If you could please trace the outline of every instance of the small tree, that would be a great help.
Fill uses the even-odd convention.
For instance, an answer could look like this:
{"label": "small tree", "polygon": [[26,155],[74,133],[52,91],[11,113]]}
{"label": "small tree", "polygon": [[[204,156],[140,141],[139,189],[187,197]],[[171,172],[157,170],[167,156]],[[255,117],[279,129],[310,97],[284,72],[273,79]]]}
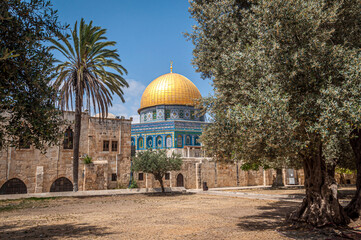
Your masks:
{"label": "small tree", "polygon": [[147,150],[139,153],[133,160],[133,164],[132,171],[139,171],[153,174],[156,180],[160,182],[163,194],[165,191],[163,182],[163,178],[166,173],[170,171],[177,171],[181,169],[182,161],[179,154],[172,153],[170,157],[167,156],[166,150],[158,150],[154,151],[151,149]]}

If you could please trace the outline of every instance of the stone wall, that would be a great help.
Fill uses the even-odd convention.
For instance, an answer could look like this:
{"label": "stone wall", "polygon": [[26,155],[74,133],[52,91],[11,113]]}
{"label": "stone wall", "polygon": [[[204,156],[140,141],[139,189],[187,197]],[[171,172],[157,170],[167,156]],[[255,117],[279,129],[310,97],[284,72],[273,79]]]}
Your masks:
{"label": "stone wall", "polygon": [[[126,184],[129,180],[130,158],[130,149],[131,119],[106,119],[105,122],[100,122],[98,118],[90,117],[87,113],[83,113],[82,118],[82,122],[80,146],[80,156],[87,154],[93,158],[93,161],[104,161],[102,168],[104,168],[106,188],[114,188],[120,184]],[[0,187],[7,181],[14,178],[17,178],[23,181],[27,187],[27,193],[42,192],[49,192],[52,184],[59,178],[64,177],[68,179],[73,183],[72,168],[73,149],[64,149],[62,140],[60,145],[49,147],[44,155],[32,146],[28,149],[7,148],[0,151]],[[81,158],[79,161],[79,190],[87,189],[88,184],[83,184],[86,177],[91,176],[84,173],[85,168]],[[111,145],[109,151],[103,151],[103,140],[118,141],[117,151],[111,151]],[[74,131],[74,112],[64,112],[64,119],[66,119],[69,125],[64,127],[64,131],[70,126]],[[91,189],[105,189],[99,184],[97,188],[93,184],[89,184]],[[117,181],[111,181],[112,173],[117,174]]]}
{"label": "stone wall", "polygon": [[[222,187],[248,186],[267,185],[271,185],[276,176],[276,171],[272,169],[263,170],[261,167],[259,171],[244,171],[240,169],[240,164],[236,163],[218,163],[209,158],[184,158],[182,168],[180,171],[174,171],[170,172],[170,179],[168,180],[163,179],[165,187],[177,187],[177,176],[181,173],[183,175],[184,187],[188,189],[202,188],[204,182],[206,182],[209,188]],[[138,180],[139,173],[134,173],[134,178],[139,188],[160,188],[159,182],[155,180],[151,174],[144,174],[144,180]],[[299,178],[299,184],[303,184],[303,170],[295,170],[296,174]],[[288,186],[286,175],[284,175],[284,181]]]}

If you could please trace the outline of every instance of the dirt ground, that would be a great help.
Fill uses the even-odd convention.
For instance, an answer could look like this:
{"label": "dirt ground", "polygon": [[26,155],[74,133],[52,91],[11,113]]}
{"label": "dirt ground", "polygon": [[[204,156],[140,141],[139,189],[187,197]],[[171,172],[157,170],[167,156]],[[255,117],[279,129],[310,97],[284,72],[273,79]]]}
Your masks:
{"label": "dirt ground", "polygon": [[[261,194],[269,194],[286,195],[290,195],[297,194],[304,195],[305,193],[305,189],[303,188],[298,188],[288,187],[286,188],[282,188],[276,189],[272,188],[266,189],[250,189],[230,190],[223,190],[226,191],[232,191],[248,193]],[[356,186],[347,186],[343,187],[339,187],[338,190],[340,194],[351,192],[353,195],[356,190]]]}
{"label": "dirt ground", "polygon": [[297,203],[260,200],[241,198],[195,194],[153,195],[132,195],[97,197],[16,200],[0,201],[0,239],[290,239],[284,233],[280,233],[276,230],[282,225],[285,215],[299,204]]}
{"label": "dirt ground", "polygon": [[[305,189],[303,188],[298,188],[286,187],[288,188],[273,189],[275,188],[263,189],[252,189],[230,190],[224,190],[226,191],[239,192],[251,194],[256,194],[277,195],[286,195],[295,196],[302,199],[305,195]],[[356,191],[356,186],[340,186],[342,187],[338,187],[338,196],[342,205],[347,205],[347,203],[351,200],[354,195]]]}

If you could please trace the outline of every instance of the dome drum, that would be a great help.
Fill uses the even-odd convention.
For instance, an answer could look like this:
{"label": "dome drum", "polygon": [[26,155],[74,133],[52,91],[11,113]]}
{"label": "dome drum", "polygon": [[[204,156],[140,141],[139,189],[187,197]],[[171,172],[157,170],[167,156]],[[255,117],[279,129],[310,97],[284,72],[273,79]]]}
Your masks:
{"label": "dome drum", "polygon": [[204,116],[200,117],[196,115],[196,111],[194,107],[192,106],[170,105],[158,105],[160,106],[149,107],[141,110],[140,113],[140,122],[143,123],[159,121],[176,120],[199,121],[204,121]]}

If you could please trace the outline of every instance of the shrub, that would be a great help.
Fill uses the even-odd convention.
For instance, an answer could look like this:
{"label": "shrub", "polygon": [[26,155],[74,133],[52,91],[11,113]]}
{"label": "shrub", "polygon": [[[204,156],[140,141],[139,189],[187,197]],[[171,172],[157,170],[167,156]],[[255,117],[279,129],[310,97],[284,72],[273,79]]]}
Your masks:
{"label": "shrub", "polygon": [[90,155],[85,154],[83,158],[83,160],[84,164],[88,164],[92,163],[92,157],[88,156]]}

